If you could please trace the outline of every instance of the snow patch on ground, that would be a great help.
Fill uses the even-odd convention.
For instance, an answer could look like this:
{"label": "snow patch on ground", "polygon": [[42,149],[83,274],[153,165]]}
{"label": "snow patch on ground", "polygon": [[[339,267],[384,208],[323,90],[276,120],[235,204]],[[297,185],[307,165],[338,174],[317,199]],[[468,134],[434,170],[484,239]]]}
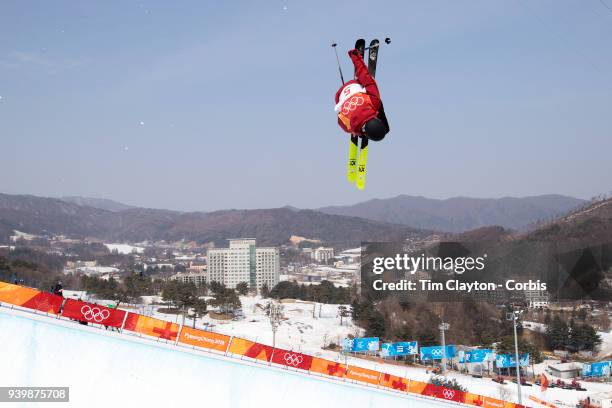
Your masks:
{"label": "snow patch on ground", "polygon": [[108,249],[111,252],[116,251],[120,254],[128,255],[129,254],[136,253],[138,254],[143,253],[144,249],[143,247],[134,246],[127,244],[110,244],[104,243],[104,244]]}

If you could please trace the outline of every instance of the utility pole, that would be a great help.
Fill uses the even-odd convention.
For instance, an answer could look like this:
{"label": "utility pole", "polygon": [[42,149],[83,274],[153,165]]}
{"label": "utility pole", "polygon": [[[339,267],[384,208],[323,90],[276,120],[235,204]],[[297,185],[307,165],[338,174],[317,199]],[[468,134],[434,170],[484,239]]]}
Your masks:
{"label": "utility pole", "polygon": [[513,323],[514,334],[515,346],[515,354],[516,372],[517,384],[518,402],[521,406],[522,404],[521,382],[520,379],[520,364],[518,347],[517,326],[517,322],[519,315],[520,317],[521,311],[519,310],[513,310],[513,312],[507,314],[507,320],[511,320]]}
{"label": "utility pole", "polygon": [[269,314],[270,322],[273,334],[273,343],[272,347],[275,348],[276,338],[276,333],[278,328],[280,324],[280,320],[282,316],[282,306],[279,304],[270,301],[270,307]]}
{"label": "utility pole", "polygon": [[445,335],[445,331],[449,329],[450,325],[448,323],[442,322],[438,327],[441,333],[442,349],[442,374],[446,376],[446,367],[447,363],[446,348]]}

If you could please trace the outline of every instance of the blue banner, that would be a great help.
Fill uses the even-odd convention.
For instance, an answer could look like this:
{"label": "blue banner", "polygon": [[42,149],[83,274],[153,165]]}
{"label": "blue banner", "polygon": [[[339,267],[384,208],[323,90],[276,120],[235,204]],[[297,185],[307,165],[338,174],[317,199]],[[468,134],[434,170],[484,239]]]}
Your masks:
{"label": "blue banner", "polygon": [[346,352],[356,352],[379,351],[379,338],[375,337],[370,338],[362,338],[348,339],[344,339],[342,343],[342,350]]}
{"label": "blue banner", "polygon": [[493,350],[489,349],[476,349],[463,352],[463,356],[459,351],[459,363],[479,363],[487,361],[494,361],[494,355]]}
{"label": "blue banner", "polygon": [[[503,368],[516,367],[516,360],[514,354],[498,354],[495,360],[497,368]],[[527,353],[525,354],[519,355],[519,366],[529,366],[529,354]]]}
{"label": "blue banner", "polygon": [[[420,347],[420,358],[422,361],[433,360],[442,360],[443,351],[442,346],[432,346],[428,347]],[[456,346],[452,345],[446,345],[446,358],[450,359],[456,356]]]}
{"label": "blue banner", "polygon": [[418,344],[415,340],[411,342],[403,342],[387,343],[383,343],[381,349],[381,356],[385,357],[396,356],[410,355],[414,355],[418,354]]}
{"label": "blue banner", "polygon": [[587,377],[598,377],[609,376],[611,373],[612,361],[602,361],[604,362],[587,363],[583,365],[582,376]]}

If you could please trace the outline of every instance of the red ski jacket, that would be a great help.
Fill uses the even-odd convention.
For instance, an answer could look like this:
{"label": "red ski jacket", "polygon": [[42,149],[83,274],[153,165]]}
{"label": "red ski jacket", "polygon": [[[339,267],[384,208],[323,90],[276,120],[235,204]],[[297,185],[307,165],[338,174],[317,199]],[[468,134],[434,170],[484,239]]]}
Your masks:
{"label": "red ski jacket", "polygon": [[370,75],[361,55],[355,50],[350,50],[349,55],[355,67],[356,80],[352,80],[343,85],[336,93],[335,99],[339,125],[345,131],[352,134],[363,135],[362,129],[364,124],[371,119],[378,116],[381,105],[381,101],[379,91],[374,78]]}

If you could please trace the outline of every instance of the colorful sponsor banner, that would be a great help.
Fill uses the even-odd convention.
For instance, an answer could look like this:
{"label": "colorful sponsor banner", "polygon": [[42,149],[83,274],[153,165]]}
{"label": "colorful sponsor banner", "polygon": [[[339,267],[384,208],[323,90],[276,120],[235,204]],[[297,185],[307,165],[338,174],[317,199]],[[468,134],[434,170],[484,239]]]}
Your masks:
{"label": "colorful sponsor banner", "polygon": [[587,377],[595,377],[610,376],[611,372],[612,365],[612,361],[604,361],[600,362],[587,363],[583,365],[582,376]]}
{"label": "colorful sponsor banner", "polygon": [[506,408],[504,401],[489,397],[483,397],[484,399],[483,404],[483,408]]}
{"label": "colorful sponsor banner", "polygon": [[122,310],[112,309],[102,306],[71,299],[67,299],[62,310],[62,316],[81,321],[115,327],[121,327],[126,314],[126,312]]}
{"label": "colorful sponsor banner", "polygon": [[414,355],[418,354],[418,341],[413,341],[411,342],[403,342],[387,343],[383,343],[381,349],[381,356],[386,357],[399,356],[410,355]]}
{"label": "colorful sponsor banner", "polygon": [[[495,359],[496,366],[499,368],[503,368],[516,367],[516,360],[514,354],[498,354]],[[530,354],[526,353],[519,356],[519,362],[520,366],[529,366],[529,355]]]}
{"label": "colorful sponsor banner", "polygon": [[349,369],[346,378],[358,381],[376,385],[379,383],[379,378],[381,373],[377,371],[355,366],[349,366]]}
{"label": "colorful sponsor banner", "polygon": [[347,372],[346,366],[340,363],[314,357],[312,360],[310,371],[336,377],[345,377]]}
{"label": "colorful sponsor banner", "polygon": [[470,405],[479,406],[483,406],[484,402],[484,397],[478,394],[469,393],[465,393],[465,403]]}
{"label": "colorful sponsor banner", "polygon": [[494,354],[493,350],[489,349],[474,349],[476,350],[462,351],[458,352],[459,359],[459,363],[479,363],[487,361],[494,361]]}
{"label": "colorful sponsor banner", "polygon": [[412,380],[409,383],[409,385],[408,392],[422,395],[428,384],[420,381]]}
{"label": "colorful sponsor banner", "polygon": [[272,347],[262,344],[253,342],[245,339],[234,337],[231,341],[230,346],[228,351],[233,354],[241,355],[247,357],[263,361],[269,362],[272,355]]}
{"label": "colorful sponsor banner", "polygon": [[176,340],[178,333],[179,327],[177,324],[149,317],[129,312],[124,328],[129,331],[136,332],[163,339],[170,340]]}
{"label": "colorful sponsor banner", "polygon": [[397,376],[385,373],[380,376],[379,384],[386,387],[394,389],[399,391],[408,392],[408,383],[407,379]]}
{"label": "colorful sponsor banner", "polygon": [[465,402],[466,393],[461,391],[440,386],[436,386],[435,390],[435,397],[442,399],[461,403]]}
{"label": "colorful sponsor banner", "polygon": [[[420,347],[420,359],[424,361],[431,360],[441,360],[443,355],[443,350],[442,346],[432,346],[428,347]],[[447,345],[445,349],[446,358],[448,359],[452,358],[456,356],[456,345]]]}
{"label": "colorful sponsor banner", "polygon": [[309,370],[311,366],[313,357],[312,356],[292,351],[275,348],[273,352],[272,361],[274,363],[294,368],[297,368],[305,370]]}
{"label": "colorful sponsor banner", "polygon": [[356,352],[379,351],[379,337],[372,337],[370,338],[364,338],[344,339],[342,343],[342,350],[346,352]]}
{"label": "colorful sponsor banner", "polygon": [[224,352],[226,351],[231,337],[224,335],[183,326],[179,338],[179,342],[185,344],[208,349]]}
{"label": "colorful sponsor banner", "polygon": [[62,303],[64,299],[60,296],[30,288],[29,288],[0,281],[0,302],[4,302],[23,307],[38,310],[47,313],[58,314]]}

